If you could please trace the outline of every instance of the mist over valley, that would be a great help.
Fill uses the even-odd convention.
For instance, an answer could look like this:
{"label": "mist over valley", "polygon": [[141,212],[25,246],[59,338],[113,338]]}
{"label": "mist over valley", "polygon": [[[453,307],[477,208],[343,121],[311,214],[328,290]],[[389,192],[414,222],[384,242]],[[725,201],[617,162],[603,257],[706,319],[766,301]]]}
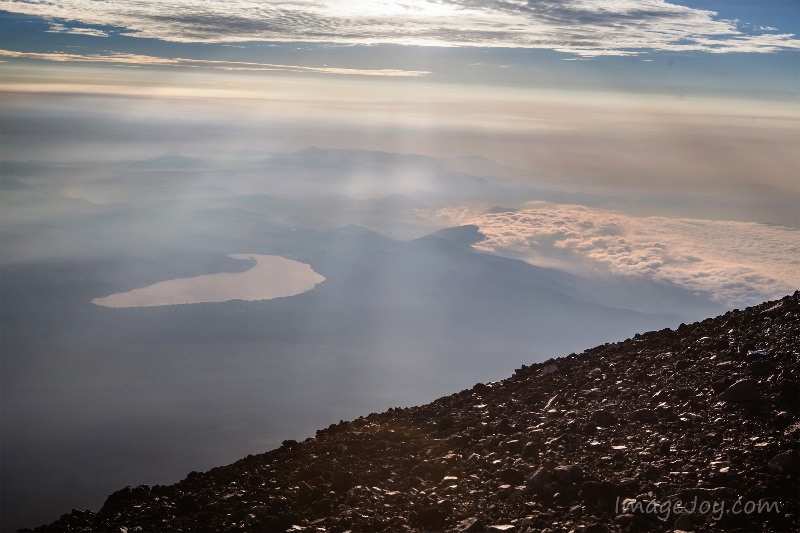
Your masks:
{"label": "mist over valley", "polygon": [[[52,519],[67,505],[97,506],[104,495],[122,483],[171,483],[190,470],[205,469],[313,432],[318,427],[389,407],[419,404],[445,393],[506,376],[518,366],[650,330],[676,326],[723,310],[711,292],[693,291],[663,279],[593,269],[575,258],[574,273],[479,250],[488,239],[479,225],[443,226],[473,212],[482,217],[512,215],[537,197],[534,189],[497,176],[490,180],[450,170],[448,161],[394,154],[314,149],[297,153],[191,159],[173,154],[124,165],[94,179],[57,174],[58,165],[21,165],[3,181],[3,329],[4,487],[15,487],[2,498],[21,522]],[[506,204],[488,210],[475,199]],[[64,492],[78,495],[78,504],[64,501]],[[751,291],[762,297],[763,286],[755,279]],[[55,438],[39,439],[43,427]]]}

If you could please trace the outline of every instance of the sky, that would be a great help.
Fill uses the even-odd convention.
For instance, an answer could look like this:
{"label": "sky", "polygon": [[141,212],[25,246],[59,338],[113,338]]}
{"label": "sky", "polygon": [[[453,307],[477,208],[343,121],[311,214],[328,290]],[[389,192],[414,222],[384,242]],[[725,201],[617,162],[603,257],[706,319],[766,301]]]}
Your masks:
{"label": "sky", "polygon": [[[648,237],[659,226],[684,236],[670,250],[681,257],[684,249],[706,250],[704,266],[718,273],[712,276],[691,261],[664,262],[664,257],[637,256],[636,272],[692,287],[699,282],[721,302],[753,301],[794,285],[792,256],[795,232],[764,235],[758,223],[800,228],[800,2],[793,0],[740,1],[588,0],[378,0],[371,2],[296,0],[261,2],[249,0],[160,2],[68,0],[61,2],[0,0],[0,134],[3,161],[92,161],[100,164],[151,158],[173,150],[190,156],[233,150],[294,151],[311,147],[374,150],[448,158],[483,156],[498,163],[483,174],[495,172],[541,191],[543,200],[554,202],[549,220],[558,225],[577,215],[570,203],[591,209],[591,224],[621,226]],[[609,255],[608,243],[585,231],[580,241],[551,239],[547,252],[533,244],[546,226],[538,216],[535,228],[498,214],[480,215],[483,205],[454,205],[434,213],[441,224],[476,223],[490,236],[481,249],[580,272],[589,263],[619,273],[628,257]],[[776,260],[764,282],[752,281],[758,257]],[[749,246],[738,263],[734,251],[753,241],[778,244],[767,250]],[[672,220],[709,220],[700,233],[683,231],[689,226]],[[630,240],[652,252],[651,242],[665,243],[659,236]],[[742,288],[727,287],[722,271],[743,283]],[[587,242],[604,245],[587,254],[575,254]],[[703,244],[731,240],[725,252]],[[727,272],[722,264],[751,265]]]}
{"label": "sky", "polygon": [[262,2],[250,0],[161,2],[70,0],[61,2],[0,0],[0,90],[3,94],[1,134],[4,160],[135,160],[175,151],[189,155],[218,150],[295,151],[311,146],[375,150],[441,157],[483,156],[519,170],[517,180],[542,188],[629,199],[630,214],[636,215],[635,200],[659,201],[663,211],[655,214],[800,226],[800,106],[800,4],[795,0],[744,1],[584,0],[377,0],[373,2],[298,0]]}
{"label": "sky", "polygon": [[[668,2],[661,0],[484,1],[466,0],[351,1],[184,1],[160,2],[67,0],[62,2],[1,0],[0,9],[0,87],[4,93],[4,159],[69,158],[91,152],[97,157],[147,157],[166,142],[178,150],[203,152],[212,144],[226,148],[296,150],[312,146],[373,149],[438,156],[480,155],[584,188],[623,187],[660,191],[678,186],[702,194],[729,186],[733,195],[753,195],[753,188],[776,200],[797,192],[799,3],[794,0]],[[793,222],[785,207],[777,223]]]}
{"label": "sky", "polygon": [[[652,91],[676,94],[699,92],[729,92],[760,96],[797,97],[798,4],[795,0],[733,1],[668,2],[661,0],[484,1],[468,0],[423,0],[358,2],[340,1],[172,1],[152,5],[135,1],[98,2],[91,0],[58,2],[2,0],[2,57],[4,61],[33,65],[56,61],[73,67],[82,64],[151,69],[145,75],[151,85],[169,85],[167,78],[197,68],[212,82],[219,73],[298,73],[361,77],[422,78],[426,81],[477,85]],[[13,72],[5,76],[7,84],[19,78]],[[576,67],[567,63],[595,60]]]}

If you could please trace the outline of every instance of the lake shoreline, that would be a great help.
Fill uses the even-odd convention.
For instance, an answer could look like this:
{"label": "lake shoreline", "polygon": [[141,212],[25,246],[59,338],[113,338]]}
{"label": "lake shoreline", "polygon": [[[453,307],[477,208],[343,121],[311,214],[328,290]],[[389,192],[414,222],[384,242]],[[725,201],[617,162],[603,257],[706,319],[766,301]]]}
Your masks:
{"label": "lake shoreline", "polygon": [[258,301],[298,295],[310,290],[326,279],[314,271],[310,265],[278,256],[255,254],[228,254],[230,258],[244,260],[251,259],[256,261],[256,265],[243,272],[233,273],[225,272],[163,281],[148,286],[93,299],[92,303],[99,306],[115,308],[146,307],[200,303],[223,302],[233,300]]}

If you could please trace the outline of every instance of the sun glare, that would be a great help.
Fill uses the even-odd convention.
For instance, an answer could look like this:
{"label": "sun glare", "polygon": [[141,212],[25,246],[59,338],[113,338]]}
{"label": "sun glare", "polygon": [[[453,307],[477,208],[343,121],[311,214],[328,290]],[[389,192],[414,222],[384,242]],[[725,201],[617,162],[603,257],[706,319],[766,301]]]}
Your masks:
{"label": "sun glare", "polygon": [[330,3],[324,8],[327,13],[338,16],[371,18],[369,17],[396,17],[401,18],[408,17],[415,18],[452,16],[460,10],[454,5],[443,4],[426,0],[410,0],[404,1],[382,0],[373,0],[372,2],[366,3],[355,1],[334,2]]}

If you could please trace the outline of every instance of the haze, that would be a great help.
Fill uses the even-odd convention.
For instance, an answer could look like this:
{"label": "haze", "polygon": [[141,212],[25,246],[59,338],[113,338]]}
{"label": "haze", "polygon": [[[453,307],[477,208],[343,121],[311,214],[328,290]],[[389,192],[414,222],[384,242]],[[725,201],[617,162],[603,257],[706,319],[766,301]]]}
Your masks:
{"label": "haze", "polygon": [[506,377],[520,366],[779,297],[800,288],[800,186],[798,80],[798,6],[796,2],[635,1],[589,2],[375,2],[355,10],[341,2],[271,2],[260,10],[240,1],[164,2],[152,9],[136,2],[0,2],[0,243],[2,343],[2,531],[37,526],[75,508],[99,508],[106,495],[126,485],[174,483],[193,470],[204,470],[311,435],[322,426],[392,407],[420,404],[473,385]]}

